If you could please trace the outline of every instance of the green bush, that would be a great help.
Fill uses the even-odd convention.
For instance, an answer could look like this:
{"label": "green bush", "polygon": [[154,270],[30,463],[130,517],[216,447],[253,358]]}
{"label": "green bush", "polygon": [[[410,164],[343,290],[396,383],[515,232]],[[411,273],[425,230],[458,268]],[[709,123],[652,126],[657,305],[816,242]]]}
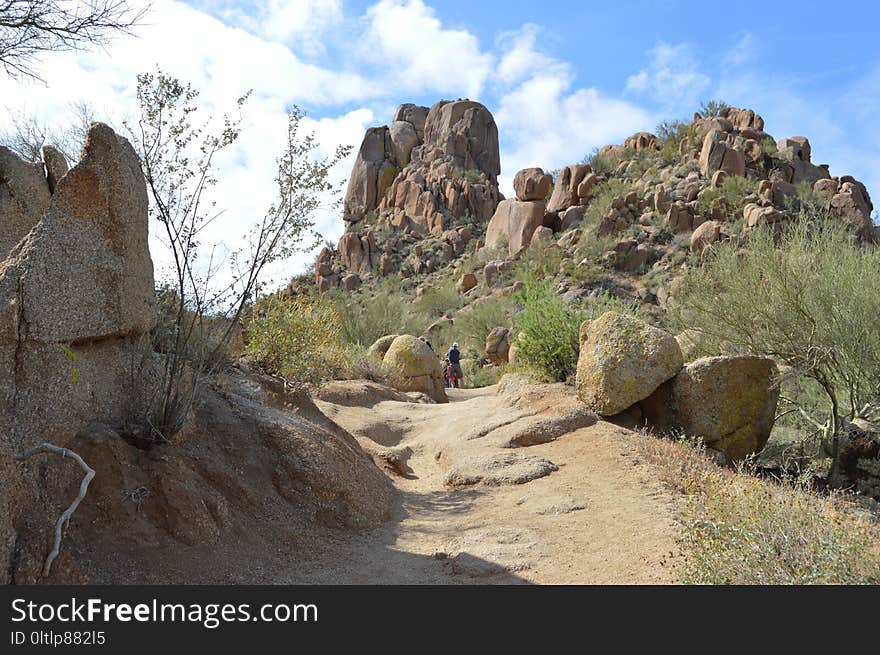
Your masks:
{"label": "green bush", "polygon": [[564,381],[575,371],[578,357],[578,331],[585,313],[563,300],[554,290],[549,280],[533,277],[527,280],[519,299],[524,309],[516,318],[514,328],[517,360],[539,368],[552,380]]}
{"label": "green bush", "polygon": [[700,347],[704,354],[741,353],[774,358],[788,366],[791,373],[814,380],[825,392],[825,410],[809,418],[821,433],[836,463],[839,419],[876,418],[880,415],[880,332],[876,318],[880,315],[880,295],[871,292],[880,276],[880,249],[856,246],[846,228],[823,214],[814,217],[804,214],[799,222],[779,237],[768,230],[752,230],[746,251],[732,245],[720,245],[702,267],[690,270],[673,304],[672,320],[679,329],[692,328],[700,334]]}
{"label": "green bush", "polygon": [[717,100],[711,100],[702,102],[699,109],[699,113],[705,118],[720,116],[724,110],[730,108],[729,104],[723,101]]}
{"label": "green bush", "polygon": [[638,303],[621,300],[606,293],[591,299],[582,308],[567,302],[555,292],[552,281],[532,276],[526,280],[524,290],[518,294],[517,302],[522,305],[522,309],[515,317],[514,328],[517,363],[539,371],[549,380],[565,381],[571,378],[576,370],[579,351],[578,335],[580,326],[585,320],[592,320],[610,310],[638,315],[640,311]]}
{"label": "green bush", "polygon": [[624,196],[631,190],[632,186],[620,179],[613,178],[599,184],[595,189],[591,200],[586,210],[582,224],[585,229],[593,229],[599,224],[602,218],[611,208],[613,198],[617,196]]}
{"label": "green bush", "polygon": [[264,300],[255,308],[248,327],[248,340],[245,351],[257,366],[268,374],[279,378],[294,388],[317,385],[322,381],[336,376],[344,367],[346,360],[340,337],[341,329],[339,316],[329,304],[316,302],[304,296],[293,298],[271,296]]}
{"label": "green bush", "polygon": [[584,158],[583,162],[589,164],[593,172],[598,175],[608,175],[612,173],[619,164],[621,160],[619,156],[606,152],[600,152],[600,148],[594,148],[590,155]]}
{"label": "green bush", "polygon": [[712,216],[713,211],[720,211],[726,221],[731,222],[741,219],[746,196],[756,192],[758,183],[743,176],[728,176],[720,187],[710,187],[704,190],[698,200],[698,213],[704,216]]}
{"label": "green bush", "polygon": [[681,144],[684,142],[690,145],[696,145],[697,141],[697,126],[693,124],[680,121],[671,122],[665,121],[657,126],[657,136],[663,141],[659,151],[659,158],[663,163],[668,165],[677,162],[681,157],[680,153]]}
{"label": "green bush", "polygon": [[329,300],[340,319],[342,341],[347,344],[368,347],[377,339],[388,334],[420,334],[431,321],[415,314],[410,292],[403,288],[404,280],[398,276],[387,276],[375,291],[365,288],[353,293],[338,293]]}
{"label": "green bush", "polygon": [[456,310],[462,306],[463,300],[461,293],[456,289],[455,281],[451,280],[441,285],[430,288],[421,296],[416,298],[412,305],[413,312],[429,323],[441,317],[448,312]]}
{"label": "green bush", "polygon": [[514,311],[514,302],[512,296],[497,296],[478,300],[460,312],[455,318],[454,329],[449,333],[455,335],[453,339],[461,342],[463,352],[467,352],[469,356],[481,357],[485,355],[485,340],[491,330],[496,327],[510,325]]}

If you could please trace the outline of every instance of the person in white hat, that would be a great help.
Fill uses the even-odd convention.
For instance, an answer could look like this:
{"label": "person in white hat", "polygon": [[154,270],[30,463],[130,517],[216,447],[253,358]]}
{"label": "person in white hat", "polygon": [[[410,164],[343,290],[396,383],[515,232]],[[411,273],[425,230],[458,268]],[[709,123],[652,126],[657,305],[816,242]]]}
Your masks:
{"label": "person in white hat", "polygon": [[456,388],[460,388],[463,375],[460,363],[460,358],[461,356],[458,342],[454,342],[446,355],[448,361],[451,368],[449,378],[452,386]]}

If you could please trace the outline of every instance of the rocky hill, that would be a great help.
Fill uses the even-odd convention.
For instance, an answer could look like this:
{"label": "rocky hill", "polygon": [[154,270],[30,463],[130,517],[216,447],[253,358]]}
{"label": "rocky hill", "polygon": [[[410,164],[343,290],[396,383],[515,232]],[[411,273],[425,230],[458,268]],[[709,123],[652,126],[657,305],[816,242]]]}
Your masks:
{"label": "rocky hill", "polygon": [[[880,234],[871,219],[873,206],[865,186],[847,174],[832,176],[829,165],[812,163],[809,138],[800,135],[776,139],[766,131],[763,118],[753,110],[724,107],[714,116],[695,115],[690,123],[663,123],[659,134],[637,133],[618,145],[606,145],[586,161],[568,165],[551,175],[536,167],[517,172],[514,179],[515,198],[504,199],[495,182],[500,171],[497,128],[489,110],[478,102],[440,101],[430,108],[401,104],[389,126],[368,129],[359,151],[346,193],[345,232],[334,249],[324,248],[315,262],[315,283],[320,293],[339,287],[346,291],[397,273],[419,285],[436,284],[441,276],[460,276],[461,258],[484,249],[498,257],[462,283],[465,287],[494,286],[496,272],[522,256],[533,242],[553,243],[560,253],[559,285],[573,299],[601,287],[649,306],[663,305],[674,290],[678,270],[687,263],[688,253],[699,253],[710,243],[733,238],[746,241],[749,230],[767,223],[781,230],[807,198],[825,203],[834,217],[850,226],[859,240],[872,243]],[[583,284],[575,269],[599,263],[603,273]]]}

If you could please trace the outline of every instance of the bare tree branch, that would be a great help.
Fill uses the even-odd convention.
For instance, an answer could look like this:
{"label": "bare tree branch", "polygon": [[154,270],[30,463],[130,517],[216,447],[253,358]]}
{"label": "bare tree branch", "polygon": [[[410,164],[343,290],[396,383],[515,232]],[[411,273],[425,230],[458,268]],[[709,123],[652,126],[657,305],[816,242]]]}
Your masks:
{"label": "bare tree branch", "polygon": [[129,8],[127,0],[0,0],[0,63],[9,75],[42,80],[33,67],[42,52],[78,50],[91,45],[107,45],[115,33],[130,34],[132,27],[140,21],[147,9],[136,10]]}
{"label": "bare tree branch", "polygon": [[43,443],[30,449],[15,455],[14,459],[20,461],[38,453],[59,454],[62,458],[70,457],[76,461],[86,473],[81,483],[79,493],[66,510],[61,514],[56,522],[54,544],[44,563],[43,575],[48,576],[50,572],[52,563],[59,553],[61,544],[63,527],[69,523],[71,517],[87,493],[89,485],[95,473],[77,453],[50,443]]}

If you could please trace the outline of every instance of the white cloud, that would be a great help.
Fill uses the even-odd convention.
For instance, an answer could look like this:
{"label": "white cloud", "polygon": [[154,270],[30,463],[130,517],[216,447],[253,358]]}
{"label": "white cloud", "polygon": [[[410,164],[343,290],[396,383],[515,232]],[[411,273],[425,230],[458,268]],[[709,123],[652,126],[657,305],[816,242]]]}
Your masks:
{"label": "white cloud", "polygon": [[500,60],[496,70],[497,81],[509,85],[519,81],[539,71],[546,71],[550,69],[557,69],[566,66],[540,52],[534,47],[542,28],[533,24],[525,24],[518,30],[501,33],[496,40],[496,44],[504,53]]}
{"label": "white cloud", "polygon": [[339,25],[343,21],[342,0],[267,0],[242,3],[238,0],[191,0],[188,4],[219,18],[225,23],[240,27],[258,36],[283,43],[297,52],[309,55],[317,55],[324,51],[322,40],[328,29]]}
{"label": "white cloud", "polygon": [[479,97],[487,80],[493,71],[494,57],[480,49],[477,38],[466,30],[445,28],[434,11],[421,0],[381,0],[366,11],[367,29],[358,51],[362,57],[379,65],[383,77],[387,77],[386,85],[398,92],[424,92],[461,93],[473,99]]}
{"label": "white cloud", "polygon": [[644,95],[668,110],[677,110],[694,107],[710,82],[710,78],[699,70],[699,65],[692,46],[688,44],[671,45],[661,41],[647,52],[650,59],[648,66],[627,79],[626,90],[634,94]]}
{"label": "white cloud", "polygon": [[314,37],[321,33],[331,26],[339,24],[342,19],[342,8],[340,0],[270,0],[265,5],[265,9],[261,21],[262,32],[268,37],[282,40],[288,42],[295,37]]}
{"label": "white cloud", "polygon": [[754,37],[750,32],[746,32],[737,42],[734,46],[725,53],[722,59],[723,64],[728,67],[739,67],[755,59],[757,49],[757,45]]}
{"label": "white cloud", "polygon": [[495,116],[502,139],[502,175],[498,180],[506,196],[512,195],[512,176],[521,168],[537,166],[550,170],[578,162],[594,148],[611,143],[618,143],[631,134],[652,125],[652,117],[645,111],[627,101],[610,97],[593,88],[571,89],[574,77],[568,66],[562,62],[550,60],[550,64],[502,96]]}
{"label": "white cloud", "polygon": [[[233,150],[218,160],[220,184],[215,189],[218,208],[226,210],[206,233],[206,239],[233,244],[273,201],[274,162],[285,139],[287,109],[293,102],[313,106],[336,105],[369,99],[373,87],[361,76],[305,63],[280,43],[267,41],[182,3],[171,0],[155,0],[143,26],[137,28],[137,36],[117,38],[107,50],[47,54],[39,68],[45,84],[31,83],[0,76],[0,108],[32,112],[50,125],[66,119],[69,101],[87,100],[97,109],[99,116],[122,130],[123,119],[136,116],[136,74],[153,70],[157,64],[168,73],[190,83],[201,92],[198,104],[216,115],[235,109],[235,99],[251,88],[254,94],[244,107],[244,129]],[[370,111],[362,109],[303,123],[304,131],[315,130],[325,154],[330,154],[339,143],[357,146],[373,117]],[[321,229],[333,235],[341,229],[341,222],[324,210],[315,217]],[[168,264],[167,254],[154,238],[152,252],[158,272]],[[288,275],[304,267],[305,256],[287,263]],[[333,171],[338,180],[348,177],[351,160]],[[6,122],[0,113],[0,129]]]}

